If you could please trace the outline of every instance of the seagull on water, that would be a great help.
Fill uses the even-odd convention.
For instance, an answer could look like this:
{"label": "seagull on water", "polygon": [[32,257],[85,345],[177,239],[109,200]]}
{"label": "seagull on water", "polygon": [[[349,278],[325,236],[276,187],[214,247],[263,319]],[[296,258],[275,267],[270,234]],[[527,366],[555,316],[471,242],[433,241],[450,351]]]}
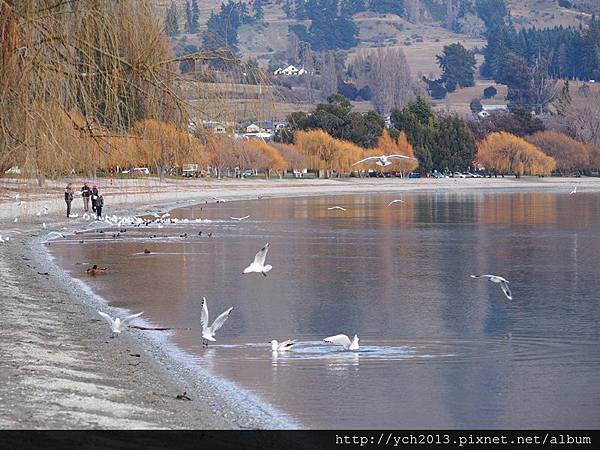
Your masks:
{"label": "seagull on water", "polygon": [[361,160],[353,164],[354,165],[360,164],[365,162],[376,161],[376,165],[383,167],[393,164],[390,160],[398,159],[399,160],[416,160],[416,158],[410,157],[404,155],[394,154],[391,155],[385,155],[368,157]]}
{"label": "seagull on water", "polygon": [[119,317],[114,319],[106,313],[99,311],[97,311],[99,315],[103,317],[107,321],[111,327],[112,333],[113,333],[113,337],[117,336],[122,332],[124,327],[128,325],[132,320],[142,315],[144,313],[142,312],[125,317],[122,321]]}
{"label": "seagull on water", "polygon": [[334,207],[329,207],[326,209],[331,210],[337,210],[346,211],[347,209],[340,206],[332,206]]}
{"label": "seagull on water", "polygon": [[282,342],[281,343],[276,340],[272,340],[271,343],[271,350],[274,352],[285,352],[291,348],[296,342],[295,340],[286,340]]}
{"label": "seagull on water", "polygon": [[388,203],[387,207],[391,206],[392,204],[399,203],[404,203],[406,202],[400,199],[395,199]]}
{"label": "seagull on water", "polygon": [[205,297],[203,297],[201,316],[202,335],[203,341],[203,345],[208,346],[208,341],[215,341],[214,335],[223,325],[229,316],[234,307],[231,307],[224,312],[215,319],[211,326],[208,326],[209,319],[209,315],[207,306],[207,302]]}
{"label": "seagull on water", "polygon": [[573,190],[570,192],[570,195],[572,195],[577,193],[577,186],[574,186]]}
{"label": "seagull on water", "polygon": [[4,239],[0,233],[0,243],[4,243],[9,241],[9,237],[7,235]]}
{"label": "seagull on water", "polygon": [[339,334],[334,336],[328,337],[324,339],[324,342],[331,344],[338,345],[342,346],[345,350],[359,350],[359,339],[356,333],[351,341],[347,335],[343,334]]}
{"label": "seagull on water", "polygon": [[509,281],[502,277],[490,274],[485,274],[483,275],[469,275],[473,278],[488,278],[491,282],[495,283],[499,283],[502,290],[506,297],[510,300],[512,300],[512,294],[510,290],[508,285]]}
{"label": "seagull on water", "polygon": [[267,255],[269,248],[269,243],[266,243],[264,247],[256,254],[254,260],[248,267],[244,269],[243,274],[252,273],[262,273],[266,277],[268,272],[272,269],[272,265],[265,265]]}
{"label": "seagull on water", "polygon": [[250,217],[250,215],[247,215],[243,217],[230,217],[231,220],[235,220],[240,221],[244,220]]}

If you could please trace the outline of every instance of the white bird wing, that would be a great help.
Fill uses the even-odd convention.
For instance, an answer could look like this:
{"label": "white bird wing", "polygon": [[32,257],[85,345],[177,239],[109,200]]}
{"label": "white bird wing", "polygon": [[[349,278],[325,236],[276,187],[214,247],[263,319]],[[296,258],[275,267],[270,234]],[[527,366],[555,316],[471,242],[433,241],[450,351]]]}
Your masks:
{"label": "white bird wing", "polygon": [[390,159],[399,159],[412,160],[416,160],[416,158],[410,157],[404,155],[396,154],[392,154],[387,156],[388,161]]}
{"label": "white bird wing", "polygon": [[370,157],[368,157],[361,160],[351,165],[356,165],[365,162],[374,160],[378,160],[381,158],[374,156]]}
{"label": "white bird wing", "polygon": [[393,204],[398,203],[406,203],[403,200],[399,199],[395,199],[388,203],[388,207]]}
{"label": "white bird wing", "polygon": [[264,265],[267,255],[269,247],[269,243],[268,243],[255,255],[254,262],[256,264],[257,264],[262,267]]}
{"label": "white bird wing", "polygon": [[113,327],[114,329],[114,321],[112,317],[105,313],[100,311],[97,311],[99,315],[105,319],[108,322],[112,329]]}
{"label": "white bird wing", "polygon": [[500,285],[501,288],[506,297],[510,300],[512,300],[512,294],[508,285],[507,282],[501,282]]}
{"label": "white bird wing", "polygon": [[231,312],[233,309],[233,307],[231,307],[216,318],[211,327],[212,332],[214,333],[221,328],[229,316]]}
{"label": "white bird wing", "polygon": [[325,338],[323,342],[331,343],[331,344],[343,346],[344,348],[348,348],[351,344],[351,342],[348,336],[344,334],[339,334],[337,335]]}
{"label": "white bird wing", "polygon": [[493,278],[497,277],[495,275],[487,274],[484,274],[480,275],[470,275],[472,279],[473,278]]}
{"label": "white bird wing", "polygon": [[134,319],[141,316],[144,312],[140,312],[126,317],[122,320],[123,325],[126,325]]}
{"label": "white bird wing", "polygon": [[294,340],[286,340],[278,344],[278,348],[286,348],[290,347],[295,344],[296,341]]}
{"label": "white bird wing", "polygon": [[206,299],[204,296],[203,299],[201,314],[201,319],[200,317],[201,322],[202,330],[206,330],[209,326],[208,322],[209,320],[209,314],[208,312]]}

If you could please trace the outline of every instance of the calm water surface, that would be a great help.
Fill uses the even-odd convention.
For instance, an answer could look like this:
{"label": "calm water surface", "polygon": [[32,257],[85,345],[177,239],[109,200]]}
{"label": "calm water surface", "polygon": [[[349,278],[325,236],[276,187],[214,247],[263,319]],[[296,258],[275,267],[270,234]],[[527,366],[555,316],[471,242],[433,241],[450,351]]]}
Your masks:
{"label": "calm water surface", "polygon": [[[331,428],[576,428],[600,427],[600,301],[600,195],[555,193],[435,194],[370,195],[264,200],[210,204],[172,211],[172,217],[211,219],[210,223],[130,228],[119,239],[95,231],[49,245],[58,263],[116,306],[145,311],[145,316],[158,326],[177,327],[171,340],[205,368],[250,390],[308,427]],[[208,349],[202,349],[200,330],[201,296],[207,296],[211,319],[231,305],[235,310]],[[240,274],[266,241],[272,244],[267,260],[274,268],[268,277]],[[322,343],[322,338],[339,333],[360,335],[361,351],[348,353]],[[494,273],[510,279],[514,301],[506,299],[497,285],[468,277],[472,273]],[[295,338],[300,343],[288,354],[272,355],[268,341]],[[84,270],[91,262],[110,267],[106,276],[87,278]],[[228,218],[248,214],[252,217],[240,223]],[[406,203],[385,207],[393,198],[403,198]],[[346,212],[326,210],[335,204],[348,208]]]}

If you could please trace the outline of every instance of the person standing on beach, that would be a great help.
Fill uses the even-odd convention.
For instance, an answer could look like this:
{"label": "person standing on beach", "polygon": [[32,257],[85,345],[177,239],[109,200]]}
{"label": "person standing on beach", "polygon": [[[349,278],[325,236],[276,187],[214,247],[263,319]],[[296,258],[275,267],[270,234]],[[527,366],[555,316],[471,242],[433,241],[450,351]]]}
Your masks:
{"label": "person standing on beach", "polygon": [[96,201],[99,195],[98,190],[96,185],[93,185],[91,191],[91,197],[92,207],[92,211],[96,212]]}
{"label": "person standing on beach", "polygon": [[84,206],[84,211],[87,212],[89,211],[89,207],[90,199],[92,193],[90,187],[86,184],[88,183],[84,183],[83,188],[82,186],[81,190]]}
{"label": "person standing on beach", "polygon": [[70,217],[71,207],[71,203],[73,199],[74,193],[72,189],[70,182],[66,187],[64,192],[65,200],[67,208],[67,218]]}
{"label": "person standing on beach", "polygon": [[99,220],[101,218],[102,214],[102,210],[104,203],[103,197],[102,195],[98,195],[97,199],[96,197],[95,205],[97,216],[97,220]]}

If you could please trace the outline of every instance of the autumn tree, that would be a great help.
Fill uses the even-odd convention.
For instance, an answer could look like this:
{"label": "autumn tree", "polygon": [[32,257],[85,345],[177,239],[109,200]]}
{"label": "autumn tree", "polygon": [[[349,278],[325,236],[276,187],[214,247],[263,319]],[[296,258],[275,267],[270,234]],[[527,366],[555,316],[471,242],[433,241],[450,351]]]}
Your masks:
{"label": "autumn tree", "polygon": [[499,132],[490,134],[482,141],[478,145],[478,149],[476,162],[480,165],[491,171],[502,174],[513,173],[517,177],[525,174],[536,175],[548,175],[556,168],[556,161],[534,145],[521,138],[505,132]]}
{"label": "autumn tree", "polygon": [[335,139],[325,132],[321,130],[313,130],[311,131],[298,131],[295,136],[296,148],[305,155],[308,167],[314,169],[321,169],[329,171],[335,171],[339,173],[349,173],[352,169],[352,164],[361,159],[363,152],[361,148],[350,142]]}
{"label": "autumn tree", "polygon": [[592,160],[592,147],[563,134],[555,131],[543,131],[526,137],[527,141],[539,148],[547,154],[555,159],[556,163],[556,170],[563,175],[568,175],[576,171],[588,172],[591,167]]}
{"label": "autumn tree", "polygon": [[297,149],[294,145],[288,144],[277,143],[273,143],[272,146],[276,148],[280,153],[282,157],[286,160],[288,168],[294,171],[301,171],[307,168],[306,159],[305,155]]}
{"label": "autumn tree", "polygon": [[191,137],[188,132],[180,129],[170,123],[166,123],[151,119],[144,119],[136,123],[133,128],[134,134],[140,138],[137,144],[137,150],[140,157],[148,165],[156,168],[160,181],[164,182],[167,171],[175,167],[188,163],[202,163],[203,159],[203,148],[198,141]]}
{"label": "autumn tree", "polygon": [[[413,158],[414,158],[414,153],[412,145],[409,143],[405,132],[400,132],[396,140],[392,139],[392,138],[386,129],[379,139],[377,147],[370,152],[368,156],[377,156],[395,154],[399,154]],[[400,171],[403,177],[405,173],[412,171],[418,167],[418,161],[414,160],[391,160],[392,164],[383,170],[387,172],[392,171]]]}
{"label": "autumn tree", "polygon": [[262,166],[254,168],[263,170],[268,178],[271,171],[274,171],[281,179],[288,166],[287,161],[282,156],[278,149],[268,144],[261,140],[250,140],[247,145],[261,152],[264,157],[264,162]]}

